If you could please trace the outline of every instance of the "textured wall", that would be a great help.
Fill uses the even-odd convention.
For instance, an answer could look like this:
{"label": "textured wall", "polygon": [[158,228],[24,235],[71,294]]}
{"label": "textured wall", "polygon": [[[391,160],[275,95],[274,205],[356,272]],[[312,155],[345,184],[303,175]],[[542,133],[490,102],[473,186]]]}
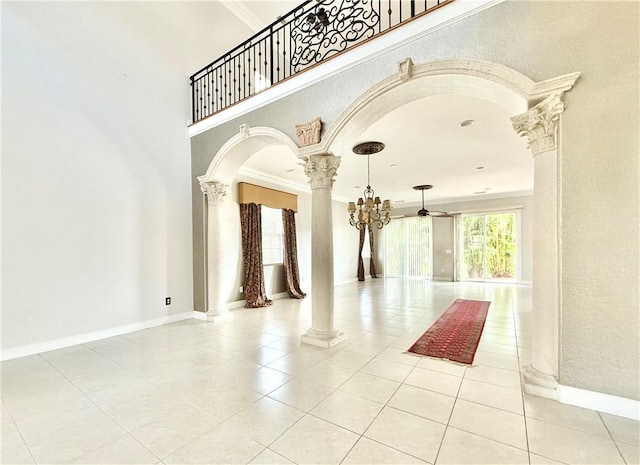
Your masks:
{"label": "textured wall", "polygon": [[[638,158],[638,68],[639,5],[635,2],[544,2],[508,1],[435,32],[420,40],[394,50],[192,139],[192,166],[194,176],[203,174],[214,152],[245,123],[275,127],[294,138],[294,125],[321,116],[327,128],[351,102],[375,84],[395,72],[398,61],[409,56],[417,63],[446,59],[481,59],[506,65],[538,81],[577,71],[583,73],[577,84],[565,97],[568,108],[563,117],[561,167],[562,235],[562,285],[560,382],[570,386],[638,399],[640,352],[638,285],[640,281]],[[199,189],[194,184],[194,211],[198,212]],[[200,260],[197,249],[193,261]],[[194,224],[195,234],[198,229],[196,217]]]}

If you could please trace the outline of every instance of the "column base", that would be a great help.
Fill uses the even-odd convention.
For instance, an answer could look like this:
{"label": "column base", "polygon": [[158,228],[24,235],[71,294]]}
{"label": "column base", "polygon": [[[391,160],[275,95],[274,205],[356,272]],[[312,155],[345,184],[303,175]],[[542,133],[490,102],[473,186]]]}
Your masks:
{"label": "column base", "polygon": [[557,400],[558,396],[558,381],[556,377],[539,371],[531,365],[526,365],[522,370],[522,374],[523,388],[525,392],[541,397]]}
{"label": "column base", "polygon": [[303,343],[325,348],[330,348],[338,344],[344,340],[344,336],[343,333],[337,330],[319,331],[310,328],[305,334],[301,336],[301,342]]}
{"label": "column base", "polygon": [[219,322],[228,320],[233,319],[232,313],[228,309],[224,308],[223,309],[211,310],[205,313],[206,321],[215,322]]}

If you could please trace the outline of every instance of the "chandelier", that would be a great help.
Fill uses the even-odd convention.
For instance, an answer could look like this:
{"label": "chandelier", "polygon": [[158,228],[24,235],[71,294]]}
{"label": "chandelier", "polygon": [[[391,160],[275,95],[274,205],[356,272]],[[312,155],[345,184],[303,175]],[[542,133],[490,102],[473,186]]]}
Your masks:
{"label": "chandelier", "polygon": [[390,220],[391,205],[389,200],[380,201],[380,197],[375,196],[375,192],[370,185],[370,167],[369,158],[371,154],[377,153],[384,149],[384,144],[380,142],[365,142],[355,146],[352,151],[359,155],[367,155],[367,186],[363,193],[363,197],[358,198],[357,202],[349,202],[348,207],[348,211],[350,216],[349,223],[359,230],[374,226],[381,230]]}

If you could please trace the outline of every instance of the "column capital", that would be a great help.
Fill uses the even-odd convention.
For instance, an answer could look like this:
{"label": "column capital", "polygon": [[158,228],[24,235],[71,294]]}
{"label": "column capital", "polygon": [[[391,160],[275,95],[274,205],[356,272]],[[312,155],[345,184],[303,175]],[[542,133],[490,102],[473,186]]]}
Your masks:
{"label": "column capital", "polygon": [[305,173],[309,178],[309,182],[312,189],[322,188],[331,189],[341,160],[340,157],[331,155],[311,155],[306,160],[304,167]]}
{"label": "column capital", "polygon": [[202,192],[206,194],[209,201],[213,203],[218,204],[226,197],[229,186],[225,184],[215,181],[208,181],[200,180],[200,187]]}
{"label": "column capital", "polygon": [[541,102],[532,107],[526,113],[512,117],[512,121],[514,129],[520,136],[528,138],[528,146],[532,151],[534,157],[542,153],[557,149],[558,123],[560,116],[564,111],[566,107],[561,98],[562,94],[552,94]]}

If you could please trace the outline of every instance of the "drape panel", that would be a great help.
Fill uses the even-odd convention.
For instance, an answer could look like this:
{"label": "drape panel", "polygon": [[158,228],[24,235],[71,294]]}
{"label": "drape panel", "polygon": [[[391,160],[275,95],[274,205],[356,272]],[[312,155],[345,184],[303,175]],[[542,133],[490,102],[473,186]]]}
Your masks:
{"label": "drape panel", "polygon": [[266,294],[262,256],[261,206],[254,203],[248,204],[240,204],[240,211],[242,235],[243,262],[244,268],[244,290],[247,308],[255,308],[264,307],[272,304],[272,301],[267,298]]}
{"label": "drape panel", "polygon": [[374,237],[373,231],[370,224],[367,228],[369,236],[370,254],[370,276],[373,278],[377,278],[375,262],[375,258]]}
{"label": "drape panel", "polygon": [[365,279],[364,268],[364,264],[362,254],[364,244],[365,240],[365,228],[360,229],[359,244],[358,267],[358,281],[364,281]]}
{"label": "drape panel", "polygon": [[290,297],[300,299],[307,295],[300,288],[300,281],[297,254],[297,240],[296,235],[295,212],[290,209],[282,209],[283,229],[284,235],[283,260],[285,279],[288,293]]}

